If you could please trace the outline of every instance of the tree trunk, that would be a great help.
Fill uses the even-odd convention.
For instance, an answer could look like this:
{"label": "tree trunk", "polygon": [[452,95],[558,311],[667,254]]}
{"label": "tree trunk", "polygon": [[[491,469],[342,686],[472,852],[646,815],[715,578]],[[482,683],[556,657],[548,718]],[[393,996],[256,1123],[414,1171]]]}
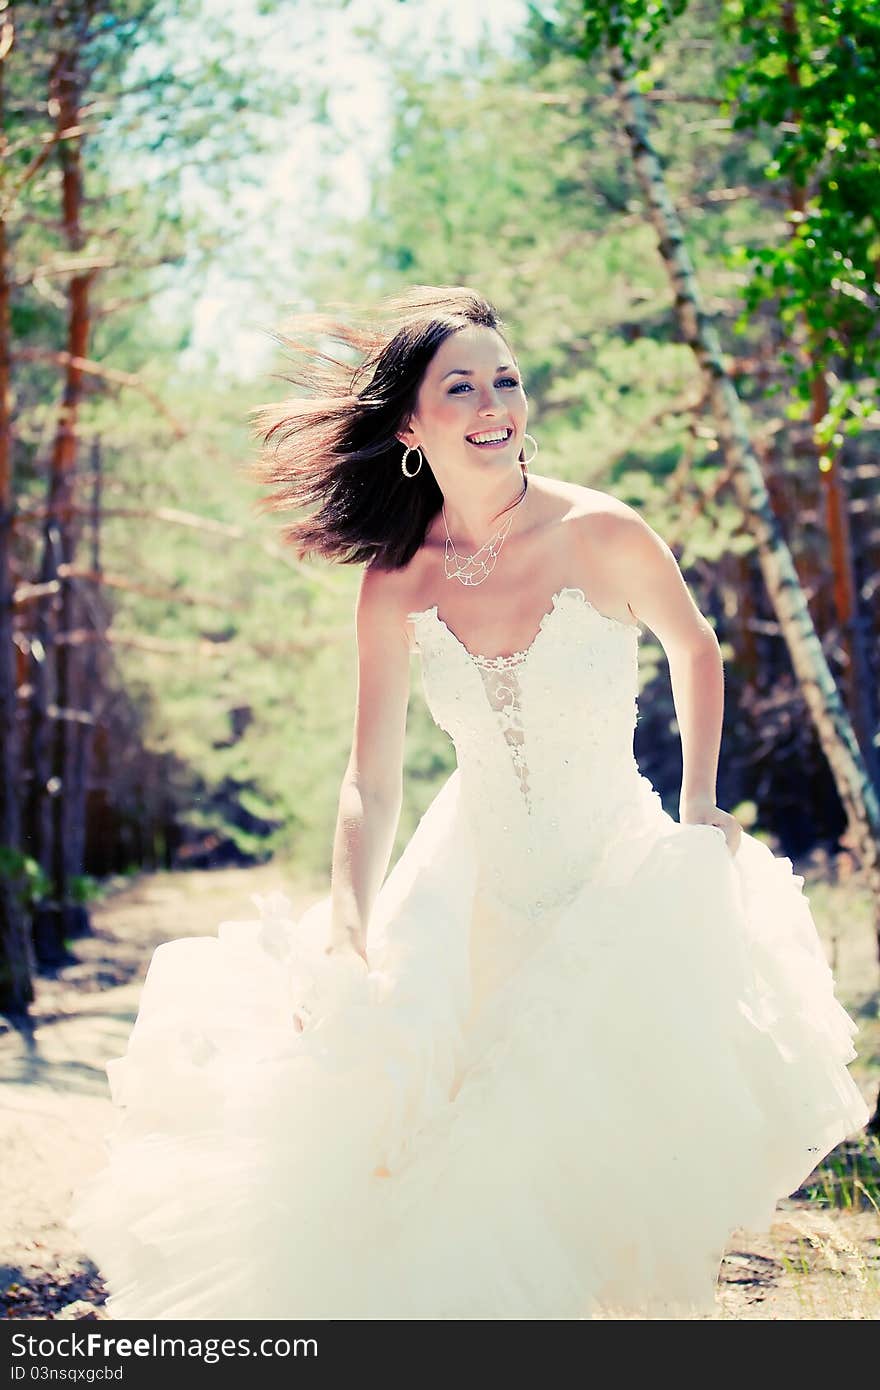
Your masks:
{"label": "tree trunk", "polygon": [[[53,811],[52,862],[53,896],[60,905],[60,930],[62,939],[88,931],[88,916],[83,907],[71,899],[71,879],[82,871],[77,852],[77,818],[81,811],[76,784],[77,752],[81,737],[82,704],[79,674],[80,649],[69,642],[59,642],[56,647],[56,707],[54,711],[53,784],[57,790],[50,803]],[[77,628],[77,597],[74,580],[62,570],[58,608],[59,633],[69,634]],[[61,531],[62,564],[66,566],[73,564],[76,545],[75,519],[68,515]],[[72,493],[73,471],[72,467],[65,470],[68,494]]]}
{"label": "tree trunk", "polygon": [[875,928],[880,952],[880,802],[811,618],[790,552],[772,508],[761,469],[750,439],[746,417],[734,385],[725,368],[718,334],[702,308],[699,288],[679,219],[666,190],[661,163],[651,143],[646,107],[620,48],[611,50],[611,68],[638,177],[674,290],[676,315],[683,334],[708,381],[719,432],[727,458],[734,465],[731,482],[755,540],[760,567],[809,712],[833,774],[875,902]]}
{"label": "tree trunk", "polygon": [[[873,742],[875,716],[869,658],[867,654],[856,580],[849,509],[849,494],[842,466],[842,452],[825,458],[820,475],[825,504],[826,527],[828,536],[835,617],[846,662],[842,680],[855,731],[870,775],[875,787],[880,787],[880,765]],[[828,404],[827,384],[823,378],[814,383],[811,421],[817,425],[827,412]]]}
{"label": "tree trunk", "polygon": [[[20,853],[20,811],[18,799],[18,754],[16,653],[13,638],[12,487],[12,405],[10,355],[10,281],[6,224],[0,216],[0,850],[4,862],[0,863],[0,1010],[16,1013],[24,1012],[34,996],[32,979],[33,965],[28,918],[20,898],[21,876],[15,869]],[[0,163],[5,154],[4,119],[4,88],[5,62],[13,41],[13,22],[9,14],[0,26]]]}
{"label": "tree trunk", "polygon": [[[47,668],[35,688],[33,733],[35,820],[40,860],[52,879],[52,897],[41,905],[34,922],[41,953],[48,959],[65,955],[64,937],[80,924],[80,917],[69,900],[68,830],[71,802],[69,782],[73,771],[72,702],[72,665],[76,653],[70,644],[53,642],[54,634],[73,624],[70,579],[63,579],[58,600],[51,597],[38,599],[38,633],[47,658],[52,651],[55,681],[54,720],[49,709]],[[68,293],[68,323],[64,388],[51,457],[41,583],[57,580],[60,565],[73,564],[75,547],[72,485],[77,453],[77,417],[83,389],[82,359],[88,354],[90,272],[71,277]],[[85,245],[80,223],[83,194],[81,137],[59,139],[57,149],[62,171],[63,232],[70,251],[77,254]],[[80,90],[82,78],[76,48],[63,40],[50,72],[50,91],[59,132],[74,129],[80,124]],[[63,28],[66,22],[62,15],[56,22]]]}
{"label": "tree trunk", "polygon": [[[85,870],[86,836],[90,776],[99,697],[99,646],[96,640],[86,643],[82,659],[80,688],[76,698],[76,707],[84,716],[76,726],[77,734],[71,780],[71,809],[69,829],[70,857],[70,873],[82,874]],[[92,492],[91,571],[99,577],[101,572],[100,541],[101,500],[101,454],[99,440],[94,440],[91,451]],[[99,584],[93,588],[87,585],[82,625],[99,637],[102,626],[99,615],[103,599]]]}

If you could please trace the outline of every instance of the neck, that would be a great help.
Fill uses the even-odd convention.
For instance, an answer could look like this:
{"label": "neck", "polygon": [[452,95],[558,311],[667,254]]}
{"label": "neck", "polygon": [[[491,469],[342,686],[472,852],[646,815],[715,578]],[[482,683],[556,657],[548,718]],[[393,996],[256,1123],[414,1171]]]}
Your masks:
{"label": "neck", "polygon": [[[511,507],[523,493],[523,475],[518,468],[515,480],[508,475],[485,487],[480,496],[470,493],[466,498],[446,495],[444,499],[445,523],[456,550],[462,553],[476,553],[506,521],[512,520],[511,531],[517,525],[516,518],[528,504],[528,493],[524,495],[516,507]],[[445,539],[445,527],[441,531]]]}

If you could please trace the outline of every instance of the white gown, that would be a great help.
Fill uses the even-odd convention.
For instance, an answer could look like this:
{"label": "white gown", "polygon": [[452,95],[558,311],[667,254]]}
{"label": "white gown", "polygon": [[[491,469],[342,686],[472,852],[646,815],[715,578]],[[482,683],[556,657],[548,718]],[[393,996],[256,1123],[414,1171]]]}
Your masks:
{"label": "white gown", "polygon": [[856,1026],[839,1003],[801,884],[790,863],[745,833],[733,857],[719,828],[677,825],[633,760],[639,629],[600,614],[577,587],[559,590],[527,651],[495,661],[471,655],[432,609],[412,615],[432,717],[454,740],[459,765],[433,801],[378,895],[369,931],[370,970],[353,957],[324,956],[329,898],[294,920],[283,894],[257,899],[260,921],[220,923],[217,936],[170,941],[155,950],[126,1056],[107,1066],[119,1114],[106,1165],[76,1196],[72,1220],[109,1286],[111,1317],[171,1319],[581,1319],[623,1309],[642,1316],[712,1312],[718,1263],[731,1230],[769,1225],[776,1200],[792,1192],[836,1143],[863,1127],[869,1112],[847,1069]]}

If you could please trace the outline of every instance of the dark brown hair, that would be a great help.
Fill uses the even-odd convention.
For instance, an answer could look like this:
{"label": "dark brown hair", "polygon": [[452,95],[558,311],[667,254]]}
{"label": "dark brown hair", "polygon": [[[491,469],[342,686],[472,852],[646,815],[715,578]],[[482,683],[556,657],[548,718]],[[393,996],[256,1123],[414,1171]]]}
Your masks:
{"label": "dark brown hair", "polygon": [[403,446],[396,436],[409,422],[426,369],[441,344],[454,333],[474,324],[503,333],[503,322],[494,307],[467,288],[419,286],[383,302],[365,323],[342,322],[326,314],[297,316],[284,331],[272,335],[291,356],[293,367],[281,377],[298,388],[295,396],[254,410],[254,432],[263,443],[253,473],[269,493],[259,504],[262,511],[304,510],[308,513],[281,530],[301,558],[313,553],[343,563],[369,563],[388,570],[405,566],[423,543],[430,523],[440,510],[444,497],[426,458],[415,478],[407,479],[401,469]]}

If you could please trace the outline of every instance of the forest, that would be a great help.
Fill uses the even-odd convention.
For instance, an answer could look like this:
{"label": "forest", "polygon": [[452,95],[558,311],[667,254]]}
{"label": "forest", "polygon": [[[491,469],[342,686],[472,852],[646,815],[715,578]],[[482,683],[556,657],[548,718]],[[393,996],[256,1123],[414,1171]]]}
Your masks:
{"label": "forest", "polygon": [[[862,1035],[858,1075],[874,1106],[880,1072],[880,88],[880,14],[870,0],[542,0],[498,6],[463,31],[460,6],[278,0],[228,7],[203,0],[0,0],[0,1012],[15,1024],[89,931],[95,906],[122,884],[176,872],[274,864],[312,890],[326,879],[354,705],[356,568],[300,560],[283,538],[284,518],[263,513],[253,475],[252,412],[284,392],[285,359],[274,336],[297,309],[369,304],[410,285],[471,285],[500,308],[519,353],[544,473],[609,492],[636,508],[673,549],[697,603],[718,634],[725,662],[725,716],[717,802],[804,875],[818,914],[858,936],[861,978],[852,985]],[[644,633],[636,759],[674,815],[682,772],[675,709],[663,648]],[[404,846],[455,761],[414,680],[406,737],[406,787],[394,852]]]}

